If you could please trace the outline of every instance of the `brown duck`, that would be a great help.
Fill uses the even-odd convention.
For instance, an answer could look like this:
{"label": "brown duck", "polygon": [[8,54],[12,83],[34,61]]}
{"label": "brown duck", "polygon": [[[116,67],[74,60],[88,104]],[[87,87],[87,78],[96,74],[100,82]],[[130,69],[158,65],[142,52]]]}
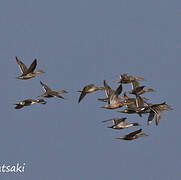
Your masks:
{"label": "brown duck", "polygon": [[116,80],[115,82],[125,84],[132,83],[130,82],[136,81],[145,80],[143,78],[139,77],[135,77],[131,75],[126,74],[122,74],[118,77],[120,77],[120,80]]}
{"label": "brown duck", "polygon": [[64,97],[60,96],[60,94],[67,93],[67,91],[63,90],[56,92],[58,91],[54,91],[45,84],[44,83],[40,81],[40,83],[45,91],[45,93],[37,97],[44,97],[48,98],[55,97],[65,99]]}
{"label": "brown duck", "polygon": [[156,90],[150,88],[145,90],[144,91],[145,86],[139,86],[139,85],[138,81],[133,81],[132,83],[131,81],[132,87],[132,91],[127,92],[130,94],[139,95],[146,93],[144,92],[152,92]]}
{"label": "brown duck", "polygon": [[46,104],[46,101],[43,99],[36,99],[38,100],[31,99],[28,99],[21,101],[16,104],[14,105],[16,105],[15,108],[16,109],[20,109],[24,107],[25,106],[30,106],[37,103]]}
{"label": "brown duck", "polygon": [[79,98],[78,103],[80,103],[80,102],[86,95],[87,94],[100,90],[104,90],[106,88],[102,87],[97,87],[93,84],[88,84],[90,85],[86,85],[83,89],[83,90],[76,91],[81,93]]}
{"label": "brown duck", "polygon": [[123,118],[114,118],[107,120],[102,121],[104,124],[104,122],[113,121],[113,125],[108,127],[108,128],[117,129],[118,130],[128,128],[134,126],[139,126],[139,124],[137,123],[127,123],[124,121],[128,118],[125,117]]}
{"label": "brown duck", "polygon": [[118,111],[118,112],[130,114],[134,114],[136,113],[140,116],[142,117],[143,111],[145,108],[144,103],[148,100],[147,98],[143,98],[137,95],[136,94],[136,98],[128,98],[128,97],[124,95],[123,99],[124,98],[125,100],[124,101],[128,103],[129,104],[127,104],[125,109],[121,111]]}
{"label": "brown duck", "polygon": [[25,64],[16,57],[16,61],[17,61],[19,67],[22,74],[23,75],[21,75],[16,78],[20,79],[25,80],[35,77],[37,74],[44,73],[44,72],[43,70],[39,70],[35,72],[34,71],[37,65],[37,60],[35,59],[32,63],[28,69]]}
{"label": "brown duck", "polygon": [[[148,135],[144,133],[141,133],[142,132],[142,129],[138,129],[140,130],[137,130],[126,135],[121,137],[116,138],[116,139],[129,140],[134,140],[140,137],[148,136]],[[139,134],[140,132],[141,134]]]}
{"label": "brown duck", "polygon": [[109,103],[101,108],[112,109],[114,109],[119,108],[127,104],[127,103],[120,101],[120,98],[118,96],[121,94],[122,90],[122,84],[120,84],[118,88],[115,90],[111,89],[109,85],[107,84],[105,80],[104,81],[104,85],[107,98],[107,102]]}
{"label": "brown duck", "polygon": [[167,102],[164,102],[160,104],[149,104],[147,103],[148,106],[144,108],[146,109],[143,110],[143,113],[149,113],[148,120],[147,119],[147,124],[149,125],[151,124],[154,117],[156,116],[155,121],[157,127],[161,118],[162,112],[165,110],[169,111],[170,110],[174,110],[167,104],[165,103]]}

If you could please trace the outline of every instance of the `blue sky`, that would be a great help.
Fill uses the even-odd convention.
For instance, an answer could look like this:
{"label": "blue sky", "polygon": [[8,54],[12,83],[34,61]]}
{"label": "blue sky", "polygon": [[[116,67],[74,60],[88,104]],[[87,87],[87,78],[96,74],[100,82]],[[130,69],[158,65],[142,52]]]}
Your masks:
{"label": "blue sky", "polygon": [[[0,165],[5,164],[12,165],[18,162],[26,163],[25,172],[20,174],[0,174],[4,180],[9,179],[25,180],[38,179],[42,180],[57,179],[65,180],[74,179],[97,179],[101,180],[122,179],[173,180],[181,177],[180,169],[181,165],[180,155],[181,143],[179,139],[181,122],[178,108],[180,104],[180,94],[181,40],[181,1],[158,0],[146,1],[142,0],[132,1],[117,0],[113,1],[101,0],[83,0],[25,1],[21,0],[13,1],[7,0],[0,3],[0,20],[1,24],[0,33],[1,40],[0,44],[1,114],[0,139],[1,143],[0,154]],[[114,139],[137,129],[131,128],[126,130],[116,131],[106,128],[107,124],[102,124],[101,121],[109,118],[126,116],[120,114],[115,110],[107,110],[100,108],[103,104],[96,99],[105,96],[103,92],[97,92],[88,95],[78,104],[79,95],[76,91],[82,89],[85,85],[93,83],[98,86],[103,86],[104,78],[114,89],[118,85],[112,81],[117,79],[116,75],[126,73],[146,78],[142,83],[149,88],[154,88],[157,92],[144,94],[153,103],[160,103],[165,101],[175,110],[163,113],[162,118],[158,127],[154,123],[150,126],[146,125],[147,116],[140,118],[135,115],[127,115],[129,121],[139,122],[144,130],[149,136],[130,142],[121,141]],[[69,93],[64,95],[66,100],[51,98],[46,105],[38,104],[15,111],[13,104],[27,98],[34,98],[43,93],[39,80],[56,90],[66,89]],[[19,56],[26,65],[30,65],[35,57],[38,61],[37,69],[43,69],[46,73],[26,81],[15,79],[20,73],[14,56]],[[123,91],[130,89],[130,85],[124,85]]]}

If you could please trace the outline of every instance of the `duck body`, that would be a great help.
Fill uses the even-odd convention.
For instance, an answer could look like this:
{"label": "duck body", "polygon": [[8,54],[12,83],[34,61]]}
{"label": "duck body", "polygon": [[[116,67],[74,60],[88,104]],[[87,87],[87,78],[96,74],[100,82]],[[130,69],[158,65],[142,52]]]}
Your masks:
{"label": "duck body", "polygon": [[15,104],[15,106],[16,104],[15,109],[20,109],[24,107],[25,106],[30,106],[37,103],[46,104],[46,101],[42,99],[36,99],[38,100],[31,99],[27,99],[25,100],[18,102],[20,103]]}

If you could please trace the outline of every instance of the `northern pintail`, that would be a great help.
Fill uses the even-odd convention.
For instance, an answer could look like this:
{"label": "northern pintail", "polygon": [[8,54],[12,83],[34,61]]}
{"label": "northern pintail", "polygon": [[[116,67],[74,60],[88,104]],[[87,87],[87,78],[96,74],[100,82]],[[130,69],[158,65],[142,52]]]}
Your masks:
{"label": "northern pintail", "polygon": [[147,98],[138,96],[139,95],[135,96],[138,98],[131,98],[126,95],[126,93],[123,94],[125,95],[120,98],[123,100],[125,100],[123,101],[129,104],[125,105],[129,108],[130,107],[138,107],[142,106],[143,108],[144,102],[145,102],[150,99]]}
{"label": "northern pintail", "polygon": [[109,85],[107,84],[105,80],[104,79],[104,84],[106,95],[108,99],[108,104],[102,107],[103,108],[110,109],[114,109],[119,108],[127,104],[127,103],[120,101],[120,98],[118,96],[121,94],[122,90],[122,84],[120,84],[118,88],[115,90],[111,89]]}
{"label": "northern pintail", "polygon": [[126,84],[130,83],[134,81],[145,80],[143,78],[139,77],[135,77],[131,75],[126,74],[122,74],[118,77],[120,77],[120,80],[116,80],[115,82],[119,83]]}
{"label": "northern pintail", "polygon": [[37,97],[44,97],[48,98],[55,97],[64,99],[65,98],[59,95],[65,93],[66,93],[68,92],[64,90],[58,91],[54,91],[45,84],[44,83],[40,81],[40,83],[45,91],[45,93]]}
{"label": "northern pintail", "polygon": [[44,73],[44,72],[43,70],[39,70],[35,72],[34,71],[37,65],[37,60],[35,59],[32,63],[28,69],[25,64],[16,57],[16,61],[17,61],[19,67],[22,74],[23,75],[21,75],[16,78],[24,80],[32,78],[36,76],[37,74]]}
{"label": "northern pintail", "polygon": [[25,106],[29,106],[37,103],[46,104],[46,101],[43,99],[36,99],[38,100],[31,99],[27,99],[22,101],[21,101],[15,104],[15,106],[16,104],[15,109],[20,109],[24,107]]}
{"label": "northern pintail", "polygon": [[127,92],[130,94],[139,95],[146,93],[144,92],[152,92],[156,90],[150,88],[145,90],[144,91],[145,86],[140,86],[138,81],[133,81],[132,83],[131,81],[132,87],[132,91]]}
{"label": "northern pintail", "polygon": [[[142,129],[138,129],[140,130],[137,130],[126,135],[121,137],[116,138],[116,139],[129,140],[134,140],[140,137],[147,136],[148,136],[148,135],[144,133],[141,133],[142,132]],[[141,134],[139,134],[140,132]]]}
{"label": "northern pintail", "polygon": [[104,122],[113,121],[113,125],[108,127],[108,128],[117,129],[117,130],[122,129],[128,128],[134,126],[139,126],[139,124],[137,123],[127,123],[124,121],[128,118],[125,117],[123,118],[114,118],[107,120],[102,121],[104,124]]}
{"label": "northern pintail", "polygon": [[80,103],[80,102],[86,95],[87,94],[100,90],[104,90],[106,88],[102,87],[97,87],[93,84],[88,84],[90,85],[86,85],[83,89],[84,90],[81,90],[77,91],[81,93],[79,98],[78,103]]}
{"label": "northern pintail", "polygon": [[142,117],[143,111],[145,108],[144,103],[148,100],[147,98],[143,98],[137,95],[136,94],[136,98],[130,98],[124,95],[124,99],[125,99],[124,101],[128,103],[129,104],[127,104],[125,109],[121,111],[117,111],[123,113],[132,114],[136,113],[140,116]]}
{"label": "northern pintail", "polygon": [[151,124],[154,117],[156,116],[155,121],[157,127],[161,118],[162,112],[162,111],[167,110],[167,111],[172,110],[174,109],[172,108],[167,104],[165,103],[167,102],[164,102],[160,104],[149,104],[147,103],[148,106],[144,108],[146,109],[143,110],[143,113],[149,113],[148,120],[147,119],[147,124],[149,125]]}

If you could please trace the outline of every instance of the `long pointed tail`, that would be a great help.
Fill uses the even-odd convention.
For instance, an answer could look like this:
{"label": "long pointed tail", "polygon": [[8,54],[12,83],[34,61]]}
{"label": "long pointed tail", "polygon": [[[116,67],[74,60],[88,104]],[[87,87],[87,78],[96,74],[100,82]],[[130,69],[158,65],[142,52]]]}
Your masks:
{"label": "long pointed tail", "polygon": [[134,127],[135,126],[139,126],[139,124],[137,123],[132,123]]}

